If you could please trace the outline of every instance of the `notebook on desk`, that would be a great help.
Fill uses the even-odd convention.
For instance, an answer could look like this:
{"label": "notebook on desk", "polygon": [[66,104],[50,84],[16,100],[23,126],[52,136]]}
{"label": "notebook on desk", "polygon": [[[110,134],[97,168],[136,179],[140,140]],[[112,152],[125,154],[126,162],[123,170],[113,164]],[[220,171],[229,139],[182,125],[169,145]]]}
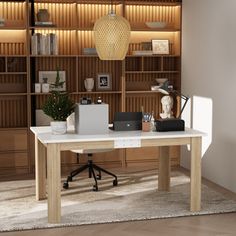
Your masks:
{"label": "notebook on desk", "polygon": [[142,128],[142,112],[116,112],[114,116],[113,125],[112,129],[115,131],[124,131],[141,130]]}

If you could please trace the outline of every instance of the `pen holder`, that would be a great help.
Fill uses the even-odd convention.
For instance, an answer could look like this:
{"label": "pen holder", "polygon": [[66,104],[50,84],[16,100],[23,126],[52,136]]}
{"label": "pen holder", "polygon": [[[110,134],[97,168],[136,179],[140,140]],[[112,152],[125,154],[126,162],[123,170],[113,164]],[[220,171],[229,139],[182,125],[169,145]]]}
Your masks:
{"label": "pen holder", "polygon": [[142,121],[142,131],[145,132],[150,132],[150,127],[151,129],[150,122],[148,122]]}

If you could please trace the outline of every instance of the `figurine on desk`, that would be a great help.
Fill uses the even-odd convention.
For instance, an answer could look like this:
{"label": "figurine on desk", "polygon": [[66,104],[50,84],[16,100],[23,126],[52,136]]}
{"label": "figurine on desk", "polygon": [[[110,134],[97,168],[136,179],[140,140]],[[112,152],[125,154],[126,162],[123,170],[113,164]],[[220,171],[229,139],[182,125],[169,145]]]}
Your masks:
{"label": "figurine on desk", "polygon": [[161,100],[163,113],[160,113],[160,117],[163,119],[169,118],[173,118],[173,114],[172,110],[173,106],[173,98],[170,96],[163,96]]}

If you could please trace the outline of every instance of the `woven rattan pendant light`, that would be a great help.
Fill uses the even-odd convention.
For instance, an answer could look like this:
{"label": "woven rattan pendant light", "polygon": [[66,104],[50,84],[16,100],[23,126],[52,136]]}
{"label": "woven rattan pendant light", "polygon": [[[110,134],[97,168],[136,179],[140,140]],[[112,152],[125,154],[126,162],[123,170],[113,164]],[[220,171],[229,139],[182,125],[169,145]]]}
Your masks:
{"label": "woven rattan pendant light", "polygon": [[130,37],[130,25],[128,21],[124,17],[116,15],[112,8],[112,1],[111,4],[111,10],[108,15],[102,17],[95,22],[94,29],[94,37],[95,45],[98,55],[101,60],[123,60],[125,57],[128,50],[129,43]]}

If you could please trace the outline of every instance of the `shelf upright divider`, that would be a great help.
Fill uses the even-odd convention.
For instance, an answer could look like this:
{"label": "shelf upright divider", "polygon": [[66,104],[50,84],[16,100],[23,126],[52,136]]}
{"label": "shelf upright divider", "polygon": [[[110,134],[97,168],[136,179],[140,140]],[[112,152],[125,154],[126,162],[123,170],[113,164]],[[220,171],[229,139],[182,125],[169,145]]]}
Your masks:
{"label": "shelf upright divider", "polygon": [[78,31],[80,30],[79,27],[79,21],[78,23],[79,19],[78,6],[79,3],[78,2],[74,3],[76,4],[76,10],[75,14],[76,20],[76,34],[75,38],[76,42],[76,67],[75,65],[76,69],[75,73],[76,85],[76,89],[75,91],[78,95],[79,91],[79,80],[78,82],[79,77],[78,64],[80,59],[78,55],[79,55],[79,46],[77,45],[79,45],[78,41],[79,43],[79,38]]}
{"label": "shelf upright divider", "polygon": [[28,165],[28,172],[31,173],[32,171],[32,162],[30,154],[30,136],[31,116],[31,103],[30,86],[31,88],[30,79],[30,49],[29,22],[29,0],[26,0],[25,3],[25,25],[26,29],[25,32],[25,44],[26,64],[26,73],[27,71],[26,80],[26,96],[27,102],[26,100],[27,108],[26,107],[27,115],[27,146],[28,146],[27,150],[27,154],[28,158],[27,157]]}

